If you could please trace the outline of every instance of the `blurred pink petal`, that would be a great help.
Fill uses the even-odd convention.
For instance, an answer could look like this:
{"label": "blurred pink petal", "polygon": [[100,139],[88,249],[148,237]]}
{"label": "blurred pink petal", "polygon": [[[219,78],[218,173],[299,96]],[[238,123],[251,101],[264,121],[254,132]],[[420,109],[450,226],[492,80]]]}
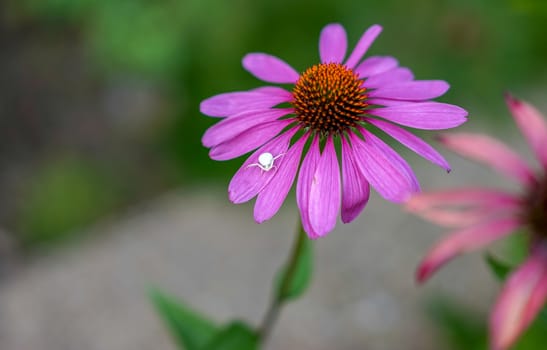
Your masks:
{"label": "blurred pink petal", "polygon": [[429,278],[437,269],[458,255],[484,246],[509,234],[521,225],[520,219],[508,217],[510,218],[503,218],[473,226],[451,233],[434,246],[422,261],[418,267],[416,276],[419,282],[423,282]]}
{"label": "blurred pink petal", "polygon": [[513,272],[506,282],[493,310],[490,321],[491,337],[492,348],[496,350],[502,350],[509,349],[520,335],[530,324],[541,310],[547,300],[547,247],[544,245],[535,250],[525,263],[519,267],[517,271]]}
{"label": "blurred pink petal", "polygon": [[516,123],[527,140],[532,149],[535,153],[537,158],[543,166],[544,169],[547,169],[547,123],[544,116],[535,108],[531,105],[523,101],[521,101],[508,94],[506,96],[506,101],[511,111]]}
{"label": "blurred pink petal", "polygon": [[465,188],[459,189],[420,193],[413,195],[405,204],[405,208],[409,211],[425,219],[442,226],[449,227],[463,227],[479,223],[485,221],[489,221],[496,217],[507,216],[517,216],[523,202],[518,198],[513,195],[494,190]]}
{"label": "blurred pink petal", "polygon": [[499,190],[482,188],[462,188],[458,189],[453,189],[419,193],[415,194],[405,205],[407,209],[413,212],[439,207],[454,206],[452,207],[470,206],[481,207],[487,205],[499,203],[505,203],[518,206],[523,204],[522,200],[517,196],[503,192]]}
{"label": "blurred pink petal", "polygon": [[458,133],[454,134],[446,134],[439,138],[440,142],[446,147],[461,155],[483,163],[489,166],[505,175],[515,179],[524,184],[529,184],[535,181],[534,174],[518,154],[501,142],[486,135],[466,133]]}

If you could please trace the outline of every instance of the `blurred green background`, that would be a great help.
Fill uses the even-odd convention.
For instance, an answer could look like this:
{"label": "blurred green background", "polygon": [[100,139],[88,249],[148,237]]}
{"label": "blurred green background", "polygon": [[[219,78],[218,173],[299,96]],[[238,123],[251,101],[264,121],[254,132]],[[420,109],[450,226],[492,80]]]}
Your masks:
{"label": "blurred green background", "polygon": [[[418,79],[444,79],[453,86],[443,100],[466,107],[471,115],[488,115],[493,128],[510,121],[500,95],[508,88],[518,96],[533,100],[547,89],[547,2],[540,0],[395,0],[373,1],[341,0],[335,1],[173,0],[8,0],[0,4],[0,225],[23,253],[62,242],[83,227],[173,188],[209,186],[213,183],[226,184],[241,161],[213,162],[200,143],[201,134],[216,121],[199,114],[199,104],[202,99],[221,92],[254,88],[263,84],[242,69],[241,58],[248,52],[261,51],[279,56],[301,71],[318,60],[317,43],[320,30],[328,22],[340,22],[346,27],[351,47],[367,27],[375,23],[383,25],[385,30],[371,49],[370,53],[396,56],[403,66],[411,67]],[[480,325],[449,336],[484,343]],[[437,316],[455,324],[465,328],[451,309],[436,308]]]}

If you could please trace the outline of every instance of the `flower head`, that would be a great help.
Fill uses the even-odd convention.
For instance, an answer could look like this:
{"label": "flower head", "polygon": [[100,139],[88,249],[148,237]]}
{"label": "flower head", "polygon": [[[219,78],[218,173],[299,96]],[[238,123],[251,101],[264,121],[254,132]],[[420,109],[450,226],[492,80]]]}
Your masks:
{"label": "flower head", "polygon": [[530,244],[529,255],[524,263],[512,273],[506,282],[491,314],[490,325],[492,348],[498,350],[509,348],[534,319],[547,300],[547,123],[538,111],[530,105],[507,94],[506,101],[518,126],[538,159],[541,166],[539,171],[534,171],[513,151],[502,142],[484,135],[463,133],[442,136],[441,142],[450,149],[468,158],[484,163],[504,175],[517,181],[522,187],[521,193],[516,194],[500,190],[481,188],[468,188],[417,194],[410,199],[406,205],[409,210],[431,221],[443,226],[456,227],[455,231],[439,242],[424,258],[417,271],[417,279],[422,282],[429,278],[438,268],[461,253],[479,248],[512,233],[519,228],[525,228],[530,236]]}
{"label": "flower head", "polygon": [[[203,101],[200,107],[202,114],[225,118],[206,131],[202,139],[203,145],[210,148],[210,158],[217,160],[228,160],[255,150],[234,176],[229,186],[229,199],[235,203],[243,203],[257,196],[253,216],[258,223],[269,219],[278,211],[291,187],[300,166],[296,189],[297,201],[304,228],[310,237],[315,238],[325,235],[334,228],[339,211],[343,222],[347,223],[356,218],[369,200],[369,184],[383,197],[394,202],[401,202],[420,189],[411,167],[396,152],[372,133],[368,128],[378,128],[425,158],[447,170],[449,166],[442,156],[422,140],[400,126],[434,130],[454,127],[464,123],[467,112],[458,106],[428,101],[443,94],[450,88],[445,81],[415,81],[411,70],[398,66],[397,60],[388,56],[374,56],[363,60],[363,56],[381,31],[381,27],[375,24],[365,32],[350,55],[345,59],[347,47],[346,32],[340,24],[329,24],[322,30],[319,42],[320,63],[310,67],[300,74],[279,58],[261,53],[247,54],[243,60],[243,67],[256,77],[268,83],[289,84],[289,89],[273,86],[217,95]],[[341,171],[336,148],[341,152]],[[306,149],[302,164],[300,158]]]}

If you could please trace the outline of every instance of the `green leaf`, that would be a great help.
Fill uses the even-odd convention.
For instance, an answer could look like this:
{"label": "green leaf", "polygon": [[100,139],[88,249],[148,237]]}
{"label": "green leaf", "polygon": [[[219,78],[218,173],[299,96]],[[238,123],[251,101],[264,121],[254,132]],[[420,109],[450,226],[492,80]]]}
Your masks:
{"label": "green leaf", "polygon": [[485,256],[485,260],[488,265],[495,276],[501,281],[505,280],[512,269],[512,266],[500,260],[489,253],[488,252]]}
{"label": "green leaf", "polygon": [[487,334],[488,332],[485,317],[480,313],[473,309],[468,308],[460,304],[446,296],[441,295],[437,295],[427,301],[426,308],[427,314],[433,322],[432,323],[438,330],[443,340],[446,349],[483,350],[487,348],[488,338]]}
{"label": "green leaf", "polygon": [[247,325],[239,321],[235,321],[229,324],[214,337],[210,343],[201,350],[254,350],[259,348],[259,335]]}
{"label": "green leaf", "polygon": [[169,328],[173,336],[182,349],[191,350],[196,350],[201,349],[213,339],[218,331],[218,327],[212,322],[173,298],[168,296],[157,290],[151,290],[150,295],[151,299],[157,310]]}
{"label": "green leaf", "polygon": [[313,258],[312,243],[307,237],[302,228],[300,228],[299,236],[290,259],[286,266],[284,266],[279,272],[276,281],[276,292],[277,300],[282,302],[297,298],[304,293],[306,289],[309,285],[311,280],[313,267]]}

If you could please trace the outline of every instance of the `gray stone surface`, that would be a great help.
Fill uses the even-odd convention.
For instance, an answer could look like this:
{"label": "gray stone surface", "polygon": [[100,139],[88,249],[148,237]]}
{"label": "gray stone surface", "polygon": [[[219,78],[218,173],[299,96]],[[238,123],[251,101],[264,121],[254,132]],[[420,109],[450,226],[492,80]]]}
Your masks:
{"label": "gray stone surface", "polygon": [[[223,322],[235,316],[257,324],[264,313],[273,274],[283,262],[290,247],[297,215],[292,192],[278,215],[266,224],[258,225],[252,221],[252,205],[235,206],[228,202],[224,188],[210,188],[203,191],[172,193],[90,228],[84,240],[32,260],[0,285],[0,350],[142,350],[175,348],[147,299],[146,293],[149,286],[157,286]],[[439,293],[451,296],[463,304],[485,312],[498,288],[482,262],[480,254],[472,254],[454,261],[423,287],[417,286],[413,278],[415,266],[426,251],[442,234],[442,229],[402,212],[399,207],[373,195],[365,212],[354,223],[338,226],[330,235],[315,242],[316,262],[314,279],[309,294],[285,308],[266,349],[370,349],[375,350],[410,349],[429,350],[446,348],[424,311],[424,305],[430,296]],[[491,172],[456,157],[449,158],[455,169],[450,175],[407,153],[425,188],[436,188],[469,182],[492,183]]]}

